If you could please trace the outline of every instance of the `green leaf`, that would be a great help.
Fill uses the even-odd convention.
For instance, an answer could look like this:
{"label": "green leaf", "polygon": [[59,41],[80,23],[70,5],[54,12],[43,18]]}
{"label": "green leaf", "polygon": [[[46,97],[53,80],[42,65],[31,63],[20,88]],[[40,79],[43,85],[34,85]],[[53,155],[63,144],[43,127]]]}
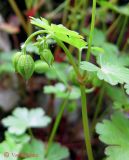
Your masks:
{"label": "green leaf", "polygon": [[86,46],[87,44],[83,39],[83,37],[76,32],[74,31],[72,31],[68,29],[62,25],[56,25],[52,24],[51,26],[51,30],[53,31],[54,36],[56,36],[56,38],[60,39],[60,40],[65,42],[78,48],[82,48]]}
{"label": "green leaf", "polygon": [[46,19],[42,18],[41,19],[37,18],[31,17],[31,24],[32,24],[41,28],[46,29],[50,29],[50,27],[48,21]]}
{"label": "green leaf", "polygon": [[5,73],[9,74],[10,73],[14,73],[15,71],[15,70],[12,64],[10,63],[3,63],[5,64],[1,64],[0,69],[0,74],[7,74]]}
{"label": "green leaf", "polygon": [[120,14],[122,14],[126,16],[129,16],[129,5],[128,4],[124,6],[118,6],[114,4],[113,4],[110,2],[100,1],[102,2],[99,2],[100,5],[106,8],[112,9],[114,11]]}
{"label": "green leaf", "polygon": [[[67,90],[66,92],[67,88],[63,83],[58,83],[54,86],[50,85],[49,86],[45,86],[44,89],[44,93],[49,94],[55,94],[57,98],[66,98],[68,96],[68,92]],[[70,100],[75,99],[79,99],[81,94],[80,95],[80,91],[79,88],[75,86],[71,86],[71,89],[69,97]]]}
{"label": "green leaf", "polygon": [[29,136],[25,134],[20,136],[16,136],[12,135],[7,132],[5,134],[5,140],[1,143],[0,144],[0,156],[1,160],[4,160],[5,159],[4,154],[6,151],[9,155],[9,160],[16,160],[18,159],[17,155],[16,157],[11,154],[19,154],[22,149],[22,146],[23,148],[24,144],[29,143],[27,142],[31,139],[30,138]]}
{"label": "green leaf", "polygon": [[[35,139],[32,139],[31,142],[24,145],[22,150],[21,153],[24,153],[25,159],[23,160],[45,160],[44,156],[45,158],[45,146],[43,142],[39,140]],[[29,156],[27,158],[27,155],[31,155]]]}
{"label": "green leaf", "polygon": [[124,83],[128,83],[129,81],[129,69],[119,65],[113,61],[109,61],[106,56],[106,60],[104,55],[100,55],[98,58],[99,63],[100,67],[97,66],[89,62],[84,61],[80,63],[80,67],[82,70],[86,70],[92,72],[96,72],[99,79],[102,80],[103,80],[111,84],[112,85],[117,85],[119,83],[123,84]]}
{"label": "green leaf", "polygon": [[54,37],[61,40],[62,41],[74,46],[75,47],[80,49],[86,46],[87,44],[88,43],[84,41],[82,36],[77,33],[78,32],[72,31],[68,29],[62,25],[61,24],[59,25],[51,24],[50,26],[47,20],[43,18],[39,19],[33,18],[32,16],[31,20],[31,23],[39,27],[45,29],[54,39]]}
{"label": "green leaf", "polygon": [[[106,41],[106,37],[104,33],[105,32],[103,32],[100,30],[96,28],[95,27],[93,34],[93,39],[92,37],[93,41],[92,39],[92,45],[97,46],[102,46],[102,44]],[[90,31],[90,30],[85,28],[84,27],[83,32],[86,36],[88,35],[89,37]]]}
{"label": "green leaf", "polygon": [[118,87],[107,85],[105,85],[105,91],[108,96],[109,98],[110,96],[110,98],[113,102],[113,108],[118,110],[118,109],[122,110],[126,110],[129,109],[129,98],[128,97],[122,89]]}
{"label": "green leaf", "polygon": [[39,140],[33,139],[31,142],[31,143],[24,145],[24,147],[22,151],[22,153],[28,154],[26,153],[34,154],[34,155],[24,159],[25,160],[36,160],[34,159],[39,160],[63,160],[63,159],[68,157],[69,156],[69,152],[67,148],[62,146],[61,145],[57,143],[53,143],[50,148],[48,152],[47,157],[45,157],[45,144],[43,143]]}
{"label": "green leaf", "polygon": [[105,153],[107,156],[106,160],[128,160],[129,158],[129,145],[128,141],[129,133],[129,119],[127,119],[124,115],[124,114],[117,112],[119,113],[115,113],[111,118],[111,120],[105,120],[101,123],[98,123],[96,127],[96,131],[100,136],[99,135],[100,140],[109,146],[106,148]]}
{"label": "green leaf", "polygon": [[61,145],[57,143],[53,143],[51,147],[50,148],[50,149],[48,153],[47,159],[45,160],[62,160],[68,157],[69,156],[69,152],[67,148],[62,146]]}
{"label": "green leaf", "polygon": [[44,111],[40,108],[35,109],[27,110],[27,108],[16,108],[13,112],[12,116],[8,116],[8,117],[3,119],[2,122],[5,127],[8,127],[8,131],[11,133],[18,135],[20,135],[24,133],[28,128],[34,128],[45,127],[50,123],[51,119],[47,116],[46,116]]}
{"label": "green leaf", "polygon": [[126,89],[126,92],[129,96],[129,84],[125,84],[124,88]]}

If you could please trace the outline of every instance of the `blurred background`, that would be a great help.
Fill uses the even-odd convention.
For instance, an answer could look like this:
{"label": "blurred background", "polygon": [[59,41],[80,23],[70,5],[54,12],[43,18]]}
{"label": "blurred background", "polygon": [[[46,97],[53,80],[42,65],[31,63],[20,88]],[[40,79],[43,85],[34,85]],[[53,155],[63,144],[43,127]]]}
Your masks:
{"label": "blurred background", "polygon": [[[29,81],[25,81],[19,74],[15,73],[12,63],[12,58],[13,54],[20,50],[21,46],[27,38],[32,33],[38,29],[31,25],[29,17],[43,17],[55,24],[62,24],[68,28],[77,31],[88,40],[89,29],[91,20],[92,2],[91,0],[0,0],[0,119],[1,119],[10,114],[14,108],[18,106],[22,107],[33,108],[40,107],[44,108],[46,112],[54,121],[59,109],[59,104],[63,101],[59,98],[56,98],[54,94],[45,94],[43,91],[44,86],[50,84],[52,85],[58,83],[58,77],[53,73],[51,71],[43,74],[35,73]],[[126,53],[127,49],[128,51],[129,27],[128,14],[129,10],[125,11],[125,14],[121,13],[109,7],[105,8],[104,6],[97,3],[97,8],[95,26],[96,26],[95,33],[94,45],[97,46],[101,44],[104,37],[114,45],[116,45],[120,51],[123,47]],[[80,98],[70,100],[61,122],[60,126],[57,132],[56,140],[67,146],[70,150],[70,160],[85,160],[86,158],[84,139],[81,118],[81,111]],[[103,156],[104,145],[100,144],[96,133],[92,139],[92,141],[95,158],[97,160],[101,159]],[[54,44],[50,45],[50,47],[55,58],[55,62],[63,64],[66,59],[65,55],[61,49]],[[47,141],[52,127],[53,122],[47,129],[34,129],[34,135],[41,140]],[[95,104],[92,104],[91,98],[97,96],[99,90],[99,86],[92,95],[88,97],[90,107],[88,108],[89,120],[93,118]],[[36,61],[38,58],[37,49],[31,42],[27,47],[27,51],[32,54],[32,55]],[[113,5],[122,6],[127,6],[129,2],[128,0],[110,0]],[[0,123],[0,139],[2,142],[5,129]],[[60,72],[70,70],[65,63],[64,66],[58,67]],[[76,56],[77,51],[73,48],[69,47],[70,51]],[[121,37],[118,42],[119,32],[123,30]],[[76,82],[70,77],[70,82],[76,85]],[[63,75],[64,79],[68,75]],[[82,52],[85,56],[85,51]]]}

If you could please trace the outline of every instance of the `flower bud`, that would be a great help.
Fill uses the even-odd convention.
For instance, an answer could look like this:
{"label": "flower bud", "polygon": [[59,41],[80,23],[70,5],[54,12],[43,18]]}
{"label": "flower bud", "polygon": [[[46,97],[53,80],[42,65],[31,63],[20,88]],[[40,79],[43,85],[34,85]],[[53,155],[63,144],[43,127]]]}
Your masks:
{"label": "flower bud", "polygon": [[23,77],[25,80],[28,80],[32,75],[34,71],[34,62],[33,58],[29,55],[24,54],[21,56],[20,57],[18,61],[17,67],[18,71]]}
{"label": "flower bud", "polygon": [[18,52],[14,54],[12,60],[13,65],[16,72],[18,71],[17,68],[17,66],[20,56],[23,55],[22,52]]}
{"label": "flower bud", "polygon": [[49,70],[49,65],[45,62],[41,60],[37,60],[35,63],[35,69],[34,69],[36,73],[44,73]]}
{"label": "flower bud", "polygon": [[49,66],[53,64],[54,60],[53,54],[52,53],[50,49],[44,49],[42,53],[41,51],[40,57],[42,61],[43,59]]}

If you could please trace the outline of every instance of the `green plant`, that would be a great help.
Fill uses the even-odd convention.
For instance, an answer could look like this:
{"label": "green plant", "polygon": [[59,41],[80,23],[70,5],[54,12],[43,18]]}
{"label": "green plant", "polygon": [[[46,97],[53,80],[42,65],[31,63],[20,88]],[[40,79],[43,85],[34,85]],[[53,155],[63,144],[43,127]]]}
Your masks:
{"label": "green plant", "polygon": [[[53,87],[52,85],[48,85],[44,87],[44,92],[47,94],[53,94],[57,97],[63,100],[61,105],[48,141],[45,156],[48,156],[50,151],[53,144],[54,138],[62,116],[66,106],[70,100],[76,100],[80,98],[82,103],[82,118],[84,131],[84,135],[88,158],[90,160],[94,159],[92,148],[90,132],[90,128],[88,123],[87,104],[87,98],[86,94],[94,92],[95,88],[100,87],[101,89],[98,99],[97,105],[92,123],[93,127],[91,130],[91,134],[93,137],[95,126],[98,120],[97,118],[100,111],[102,105],[102,101],[105,93],[112,97],[113,102],[117,102],[117,110],[124,112],[126,112],[128,105],[128,101],[126,96],[122,88],[119,93],[121,95],[127,100],[126,103],[119,99],[111,96],[112,92],[108,88],[119,90],[121,88],[113,86],[120,85],[126,89],[127,95],[129,88],[129,69],[128,56],[118,54],[120,49],[107,41],[104,33],[96,29],[94,30],[95,17],[96,7],[96,1],[94,0],[93,3],[92,17],[91,28],[90,32],[84,30],[84,32],[88,32],[89,35],[88,40],[88,44],[83,37],[76,32],[68,29],[62,25],[49,24],[47,20],[43,18],[31,18],[31,23],[40,29],[29,36],[22,47],[21,54],[27,57],[27,47],[34,37],[37,36],[36,42],[34,44],[37,48],[39,57],[41,58],[40,62],[43,61],[43,63],[48,64],[46,72],[46,67],[42,67],[42,63],[38,64],[40,66],[36,67],[38,62],[35,62],[35,71],[40,73],[44,72],[49,79],[58,79],[60,83],[56,83]],[[121,146],[121,148],[118,147],[111,147],[107,150],[106,154],[110,160],[121,159],[123,153],[124,143],[127,139],[127,135],[123,134],[125,138],[121,138],[117,144],[114,138],[110,143],[108,140],[111,136],[113,137],[116,133],[120,134],[121,129],[117,128],[120,121],[128,131],[128,122],[124,116],[120,113],[115,113],[111,121],[104,121],[104,124],[97,124],[97,131],[100,135],[101,140],[107,144],[117,146]],[[49,47],[49,43],[55,43],[62,48],[65,53],[67,57],[67,64],[64,65],[54,62],[54,57]],[[20,66],[15,68],[20,74],[22,69],[26,75],[22,75],[25,79],[29,79],[33,72],[31,72],[27,69]],[[65,44],[66,42],[68,46],[72,46],[78,49],[78,59],[72,55],[69,50]],[[70,68],[71,66],[73,71],[72,78],[64,76],[67,72],[66,67]],[[84,60],[82,62],[82,49],[88,49],[87,54]],[[91,54],[95,59],[95,65],[90,61]],[[118,8],[110,6],[108,7],[118,12]],[[128,156],[127,150],[125,150],[125,160]],[[91,84],[93,87],[89,89],[87,84]],[[23,62],[28,62],[26,57]],[[125,14],[125,10],[122,10],[122,14]],[[29,68],[34,71],[33,66]],[[119,154],[116,153],[117,148],[118,148]],[[114,112],[116,112],[116,108],[114,106]],[[100,36],[99,40],[95,37]],[[127,147],[127,149],[129,144],[125,143]],[[111,128],[114,132],[110,132]],[[72,81],[72,84],[68,83]],[[109,88],[109,83],[111,85]]]}
{"label": "green plant", "polygon": [[3,159],[6,157],[10,159],[11,160],[18,160],[22,159],[27,160],[34,160],[35,158],[39,160],[60,160],[69,156],[69,152],[67,148],[62,146],[61,145],[57,143],[53,143],[50,148],[48,153],[47,156],[45,155],[46,151],[46,146],[45,142],[43,142],[35,138],[32,132],[31,128],[37,128],[46,127],[51,122],[51,118],[45,115],[45,112],[40,108],[28,110],[27,108],[18,108],[13,111],[13,115],[7,117],[2,120],[2,124],[9,129],[5,132],[5,139],[4,141],[0,143],[0,158]]}

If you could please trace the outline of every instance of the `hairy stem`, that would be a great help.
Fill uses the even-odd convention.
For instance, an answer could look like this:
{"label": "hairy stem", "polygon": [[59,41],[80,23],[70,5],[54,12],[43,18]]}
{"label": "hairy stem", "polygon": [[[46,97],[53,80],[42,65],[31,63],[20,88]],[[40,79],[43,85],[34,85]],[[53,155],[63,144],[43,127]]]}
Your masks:
{"label": "hairy stem", "polygon": [[96,0],[93,0],[92,14],[92,18],[91,23],[90,33],[88,43],[88,49],[86,57],[86,61],[89,61],[90,57],[91,48],[93,35],[95,22],[96,6]]}
{"label": "hairy stem", "polygon": [[84,85],[80,85],[81,94],[82,108],[82,118],[83,122],[84,134],[85,142],[87,150],[88,160],[94,160],[93,155],[91,143],[90,137],[90,133],[89,128],[88,121],[87,106],[86,98],[85,87]]}

